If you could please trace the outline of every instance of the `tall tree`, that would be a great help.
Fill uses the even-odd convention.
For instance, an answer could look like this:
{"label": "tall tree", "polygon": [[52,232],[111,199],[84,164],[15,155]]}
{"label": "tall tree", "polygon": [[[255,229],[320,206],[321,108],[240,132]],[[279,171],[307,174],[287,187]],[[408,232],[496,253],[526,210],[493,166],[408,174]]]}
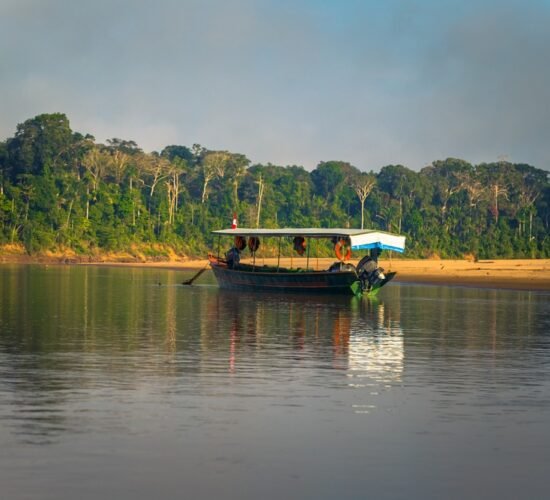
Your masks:
{"label": "tall tree", "polygon": [[239,206],[238,190],[240,181],[243,177],[250,162],[246,156],[241,154],[232,154],[229,160],[229,164],[227,168],[228,175],[231,179],[232,186],[233,190],[233,209],[237,210]]}
{"label": "tall tree", "polygon": [[358,197],[360,201],[361,207],[361,229],[364,229],[364,208],[365,202],[374,187],[376,183],[376,179],[372,174],[361,173],[353,178],[353,188]]}
{"label": "tall tree", "polygon": [[514,166],[519,178],[514,182],[513,187],[517,193],[517,198],[518,212],[521,217],[519,221],[520,235],[525,233],[525,221],[523,217],[527,216],[529,220],[529,224],[528,237],[530,241],[533,236],[533,219],[536,213],[535,204],[536,200],[542,195],[544,187],[548,182],[548,172],[544,172],[527,165],[522,164]]}
{"label": "tall tree", "polygon": [[397,215],[398,219],[397,228],[400,233],[402,229],[403,211],[403,203],[405,198],[413,199],[417,188],[417,174],[411,170],[401,165],[389,165],[383,167],[377,177],[377,181],[380,189],[389,194],[391,199],[396,201],[398,206]]}
{"label": "tall tree", "polygon": [[208,197],[208,185],[215,177],[223,178],[225,175],[225,171],[231,159],[231,155],[225,151],[212,151],[205,154],[202,161],[203,185],[201,200],[203,205]]}
{"label": "tall tree", "polygon": [[7,148],[14,177],[21,174],[38,174],[42,173],[46,165],[54,166],[59,156],[67,154],[73,141],[73,135],[67,117],[60,113],[39,115],[18,125],[15,136],[7,141]]}
{"label": "tall tree", "polygon": [[448,158],[443,161],[434,161],[432,165],[423,168],[420,173],[425,176],[429,177],[434,187],[436,198],[435,202],[439,204],[441,215],[441,222],[445,224],[449,201],[453,195],[464,189],[464,184],[461,178],[461,174],[472,169],[472,167],[469,163],[459,159],[452,158]]}
{"label": "tall tree", "polygon": [[166,182],[166,187],[168,203],[169,221],[168,221],[170,225],[174,223],[176,212],[178,208],[178,202],[181,190],[180,181],[181,176],[185,173],[187,165],[185,160],[175,157],[173,163],[171,161]]}
{"label": "tall tree", "polygon": [[487,187],[487,191],[490,202],[490,210],[496,224],[498,224],[500,211],[499,202],[501,198],[508,199],[508,193],[507,180],[510,174],[511,166],[507,161],[499,161],[498,163],[482,164],[477,168],[482,181]]}
{"label": "tall tree", "polygon": [[0,141],[0,195],[4,195],[4,186],[9,174],[8,173],[8,153],[7,146],[6,142]]}

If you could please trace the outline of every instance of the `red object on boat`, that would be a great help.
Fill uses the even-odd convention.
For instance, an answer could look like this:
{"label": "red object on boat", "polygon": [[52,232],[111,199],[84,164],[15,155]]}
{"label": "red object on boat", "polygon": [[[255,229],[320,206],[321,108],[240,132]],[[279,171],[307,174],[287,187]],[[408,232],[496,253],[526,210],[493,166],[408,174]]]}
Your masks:
{"label": "red object on boat", "polygon": [[237,229],[237,217],[236,213],[234,213],[232,222],[231,229]]}

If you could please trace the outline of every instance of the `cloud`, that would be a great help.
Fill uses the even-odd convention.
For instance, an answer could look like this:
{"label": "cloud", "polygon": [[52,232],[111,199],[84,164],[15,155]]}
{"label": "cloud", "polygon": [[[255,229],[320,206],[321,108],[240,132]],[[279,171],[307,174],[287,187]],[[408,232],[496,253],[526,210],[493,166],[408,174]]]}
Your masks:
{"label": "cloud", "polygon": [[212,149],[226,149],[247,154],[253,161],[303,165],[312,169],[320,160],[343,159],[365,169],[377,169],[386,164],[399,162],[417,169],[435,159],[456,155],[473,162],[493,160],[501,154],[548,169],[550,161],[544,125],[549,123],[550,79],[544,56],[550,43],[548,3],[542,0],[522,4],[512,1],[448,2],[356,1],[327,2],[308,0],[183,0],[146,1],[4,0],[0,6],[0,56],[2,63],[0,137],[12,136],[16,124],[41,112],[66,112],[75,130],[92,134],[100,141],[114,136],[134,140],[146,150],[159,149],[168,144],[201,144]]}
{"label": "cloud", "polygon": [[516,161],[529,160],[546,168],[550,167],[550,156],[544,136],[550,117],[550,69],[545,62],[550,44],[550,33],[547,28],[550,18],[549,9],[536,9],[528,4],[520,6],[509,4],[500,9],[491,8],[479,9],[450,25],[446,36],[430,58],[426,58],[424,66],[427,76],[432,82],[432,96],[434,105],[442,115],[439,121],[433,114],[431,130],[440,135],[444,147],[467,151],[479,160],[493,160],[500,154],[509,154]]}

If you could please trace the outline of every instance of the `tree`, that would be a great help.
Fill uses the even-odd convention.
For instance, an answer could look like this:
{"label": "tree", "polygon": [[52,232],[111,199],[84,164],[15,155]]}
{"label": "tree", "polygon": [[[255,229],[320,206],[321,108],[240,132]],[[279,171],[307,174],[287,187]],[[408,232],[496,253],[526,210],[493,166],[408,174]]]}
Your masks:
{"label": "tree", "polygon": [[166,158],[170,161],[174,161],[177,157],[178,158],[185,161],[189,165],[193,164],[195,157],[193,153],[190,149],[185,146],[177,145],[171,145],[166,147],[161,151],[161,156]]}
{"label": "tree", "polygon": [[203,184],[201,203],[204,204],[208,196],[208,185],[215,177],[223,178],[225,174],[225,170],[231,159],[231,155],[225,151],[213,151],[205,154],[202,162]]}
{"label": "tree", "polygon": [[478,171],[482,181],[487,187],[487,191],[491,205],[490,208],[495,224],[498,224],[499,216],[499,199],[502,198],[508,199],[507,179],[510,173],[511,166],[508,162],[500,161],[499,163],[483,164],[478,167]]}
{"label": "tree", "polygon": [[7,180],[8,176],[8,155],[7,144],[4,142],[0,142],[0,195],[4,195],[4,185]]}
{"label": "tree", "polygon": [[126,153],[119,149],[111,150],[111,160],[109,164],[109,169],[112,173],[114,178],[114,182],[120,185],[132,158]]}
{"label": "tree", "polygon": [[475,208],[479,202],[483,197],[486,193],[486,188],[483,184],[477,177],[474,171],[464,171],[457,174],[457,176],[460,182],[467,194],[469,204],[470,208]]}
{"label": "tree", "polygon": [[346,175],[352,167],[348,163],[337,161],[320,162],[315,170],[310,174],[315,188],[315,193],[331,202],[335,200],[342,187],[344,186],[346,179]]}
{"label": "tree", "polygon": [[361,229],[364,229],[364,208],[365,202],[374,187],[376,183],[375,177],[370,174],[362,173],[353,178],[353,188],[359,199],[361,204]]}
{"label": "tree", "polygon": [[258,186],[257,207],[256,226],[258,229],[260,222],[260,218],[262,202],[263,194],[265,186],[265,184],[263,180],[261,173],[260,175],[257,182]]}
{"label": "tree", "polygon": [[381,190],[388,193],[391,199],[397,200],[398,206],[398,222],[397,227],[399,233],[402,229],[403,207],[403,201],[405,197],[413,198],[417,189],[417,174],[411,170],[401,165],[389,165],[382,168],[377,178],[378,184]]}
{"label": "tree", "polygon": [[[529,226],[528,237],[531,241],[533,230],[533,219],[536,213],[535,202],[543,192],[544,187],[548,182],[548,173],[536,169],[528,165],[521,164],[514,166],[519,178],[514,184],[517,194],[517,201],[520,217],[528,215],[529,219]],[[521,218],[519,222],[520,236],[525,232],[525,221]]]}
{"label": "tree", "polygon": [[95,247],[127,249],[130,242],[153,244],[159,242],[179,248],[205,249],[211,242],[210,230],[221,225],[233,211],[237,211],[243,224],[270,227],[349,227],[353,224],[364,227],[372,223],[381,228],[407,234],[409,256],[425,255],[426,249],[446,257],[457,257],[470,252],[481,258],[505,256],[550,256],[550,186],[547,171],[523,164],[513,164],[504,160],[475,166],[456,158],[436,161],[418,173],[402,165],[386,165],[376,174],[363,172],[343,161],[321,162],[312,173],[299,166],[250,165],[246,155],[224,151],[210,151],[197,144],[190,147],[175,145],[165,147],[160,154],[143,152],[134,141],[115,138],[99,145],[92,136],[71,131],[66,115],[57,113],[31,118],[18,126],[14,136],[0,143],[0,243],[23,243],[30,253],[63,244],[81,253]]}
{"label": "tree", "polygon": [[109,168],[111,161],[111,155],[103,148],[95,146],[87,152],[82,160],[82,164],[91,180],[92,191],[97,191],[101,180],[105,177]]}
{"label": "tree", "polygon": [[58,158],[63,155],[67,155],[73,142],[73,135],[67,117],[60,113],[39,115],[18,125],[15,136],[7,141],[7,148],[13,176],[24,174],[41,174],[46,165],[54,166]]}
{"label": "tree", "polygon": [[439,203],[441,212],[441,220],[444,224],[449,201],[453,195],[464,189],[464,185],[461,179],[461,174],[472,169],[471,165],[463,160],[452,158],[448,158],[443,161],[434,161],[432,165],[423,168],[420,173],[429,177],[434,185],[436,197],[437,197],[436,203]]}
{"label": "tree", "polygon": [[117,138],[113,138],[107,140],[108,147],[113,150],[117,150],[128,155],[133,155],[138,154],[143,152],[134,141],[130,140],[125,140]]}
{"label": "tree", "polygon": [[172,225],[175,219],[175,214],[178,208],[178,201],[180,193],[180,177],[186,170],[186,161],[176,157],[170,165],[166,183],[168,204],[169,220],[169,224]]}
{"label": "tree", "polygon": [[245,156],[241,154],[232,154],[227,168],[229,177],[231,177],[232,181],[233,193],[233,207],[235,210],[238,209],[239,203],[238,192],[239,184],[241,179],[245,174],[247,168],[251,161]]}
{"label": "tree", "polygon": [[159,183],[170,175],[171,167],[171,163],[166,159],[155,154],[147,155],[144,154],[137,157],[137,163],[140,171],[145,178],[144,185],[149,187],[149,200],[151,200],[154,194],[156,188]]}

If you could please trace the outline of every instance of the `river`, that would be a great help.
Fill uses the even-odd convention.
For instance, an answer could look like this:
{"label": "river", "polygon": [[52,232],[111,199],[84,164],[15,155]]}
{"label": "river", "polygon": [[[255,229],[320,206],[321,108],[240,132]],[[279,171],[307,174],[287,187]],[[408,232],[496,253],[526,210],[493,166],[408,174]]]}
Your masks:
{"label": "river", "polygon": [[346,297],[321,297],[223,292],[207,273],[190,288],[179,284],[193,273],[154,269],[63,266],[1,265],[0,270],[0,499],[117,499],[186,498],[262,499],[433,498],[547,498],[550,454],[550,293],[390,283],[375,300]]}

